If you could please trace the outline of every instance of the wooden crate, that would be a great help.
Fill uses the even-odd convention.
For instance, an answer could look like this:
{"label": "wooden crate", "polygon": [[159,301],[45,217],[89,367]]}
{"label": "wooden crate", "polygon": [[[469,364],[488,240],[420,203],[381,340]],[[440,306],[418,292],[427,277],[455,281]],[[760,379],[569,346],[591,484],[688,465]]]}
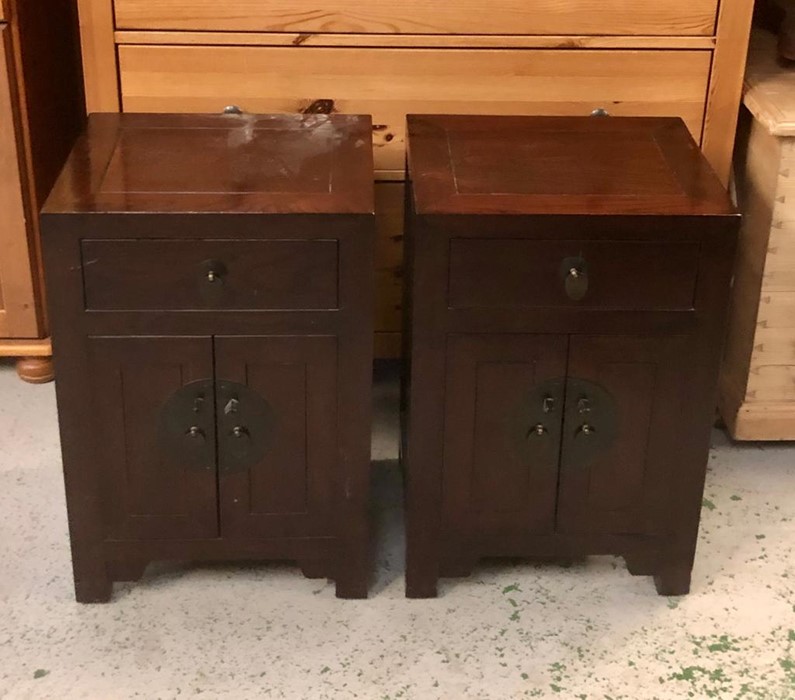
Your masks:
{"label": "wooden crate", "polygon": [[775,37],[762,31],[753,35],[745,86],[744,106],[737,152],[737,181],[739,201],[745,217],[737,261],[729,335],[721,383],[721,412],[733,437],[739,440],[795,440],[795,70],[782,68],[776,61]]}

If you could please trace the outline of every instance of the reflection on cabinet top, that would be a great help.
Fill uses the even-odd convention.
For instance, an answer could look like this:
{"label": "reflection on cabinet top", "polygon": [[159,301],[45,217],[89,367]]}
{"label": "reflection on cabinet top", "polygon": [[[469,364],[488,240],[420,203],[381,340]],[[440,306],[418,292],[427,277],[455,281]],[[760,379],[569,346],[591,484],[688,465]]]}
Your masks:
{"label": "reflection on cabinet top", "polygon": [[692,216],[723,216],[735,213],[728,195],[679,118],[644,118],[449,116],[411,116],[408,120],[410,170],[416,209],[418,214],[579,214],[583,215],[660,214]]}
{"label": "reflection on cabinet top", "polygon": [[492,0],[487,3],[477,0],[446,0],[442,3],[423,0],[404,0],[398,4],[390,0],[329,0],[307,8],[294,0],[193,0],[114,0],[116,27],[121,29],[200,30],[398,34],[519,34],[708,35],[714,32],[719,0],[657,0],[650,2],[627,0]]}
{"label": "reflection on cabinet top", "polygon": [[79,140],[45,207],[44,213],[95,212],[150,212],[163,213],[222,212],[282,214],[371,214],[373,209],[371,122],[370,117],[340,115],[198,115],[95,114],[90,117],[86,133]]}

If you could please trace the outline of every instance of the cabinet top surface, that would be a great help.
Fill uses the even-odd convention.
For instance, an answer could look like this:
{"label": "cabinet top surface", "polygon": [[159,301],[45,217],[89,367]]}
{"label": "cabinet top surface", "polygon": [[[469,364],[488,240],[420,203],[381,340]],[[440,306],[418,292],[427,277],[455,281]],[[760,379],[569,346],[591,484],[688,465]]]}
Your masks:
{"label": "cabinet top surface", "polygon": [[44,214],[89,212],[319,214],[372,214],[373,205],[372,127],[370,117],[347,115],[262,115],[92,114],[86,130],[76,144],[44,208]]}
{"label": "cabinet top surface", "polygon": [[436,116],[408,116],[409,163],[416,211],[420,214],[514,215],[734,215],[729,197],[679,118]]}

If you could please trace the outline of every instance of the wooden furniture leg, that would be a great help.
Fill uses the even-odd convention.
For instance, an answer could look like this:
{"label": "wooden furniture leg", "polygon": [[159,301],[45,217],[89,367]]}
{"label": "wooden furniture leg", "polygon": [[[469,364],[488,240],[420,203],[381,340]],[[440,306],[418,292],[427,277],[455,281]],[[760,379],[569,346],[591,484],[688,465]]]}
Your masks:
{"label": "wooden furniture leg", "polygon": [[19,378],[26,382],[34,384],[41,384],[51,382],[54,378],[54,370],[52,357],[20,357],[16,363],[16,370]]}
{"label": "wooden furniture leg", "polygon": [[105,562],[97,557],[82,555],[73,549],[73,567],[75,590],[75,598],[78,603],[102,603],[109,602],[112,596],[113,588],[113,583],[108,573],[108,569]]}
{"label": "wooden furniture leg", "polygon": [[690,564],[673,563],[665,566],[654,577],[655,586],[659,595],[664,596],[681,596],[686,595],[690,592],[692,568]]}

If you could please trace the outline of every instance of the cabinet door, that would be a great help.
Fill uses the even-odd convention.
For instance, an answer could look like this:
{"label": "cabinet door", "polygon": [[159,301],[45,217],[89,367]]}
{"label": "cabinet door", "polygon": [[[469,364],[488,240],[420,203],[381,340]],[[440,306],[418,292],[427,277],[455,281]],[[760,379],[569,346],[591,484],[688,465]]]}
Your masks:
{"label": "cabinet door", "polygon": [[[102,477],[107,535],[112,539],[166,539],[215,537],[218,531],[213,391],[212,386],[212,347],[210,338],[137,337],[133,338],[97,337],[88,340],[93,369],[90,379],[93,399],[92,415],[99,466],[97,471]],[[163,424],[170,419],[174,434],[170,444],[163,439]],[[185,395],[190,394],[174,412],[174,394]]]}
{"label": "cabinet door", "polygon": [[[330,517],[334,503],[337,456],[337,346],[335,337],[266,336],[262,337],[216,337],[216,363],[221,525],[223,537],[258,538],[328,535],[333,532]],[[234,408],[233,400],[239,400],[239,408]],[[239,389],[246,386],[250,393]]]}
{"label": "cabinet door", "polygon": [[683,458],[679,451],[689,430],[685,422],[689,385],[687,341],[684,337],[647,337],[573,336],[570,345],[557,526],[559,532],[577,534],[658,534],[670,492],[672,465]]}
{"label": "cabinet door", "polygon": [[444,432],[445,448],[443,486],[444,526],[454,534],[480,533],[487,535],[537,533],[551,533],[554,527],[567,340],[566,336],[486,335],[480,336],[452,336],[448,342],[447,391]]}

